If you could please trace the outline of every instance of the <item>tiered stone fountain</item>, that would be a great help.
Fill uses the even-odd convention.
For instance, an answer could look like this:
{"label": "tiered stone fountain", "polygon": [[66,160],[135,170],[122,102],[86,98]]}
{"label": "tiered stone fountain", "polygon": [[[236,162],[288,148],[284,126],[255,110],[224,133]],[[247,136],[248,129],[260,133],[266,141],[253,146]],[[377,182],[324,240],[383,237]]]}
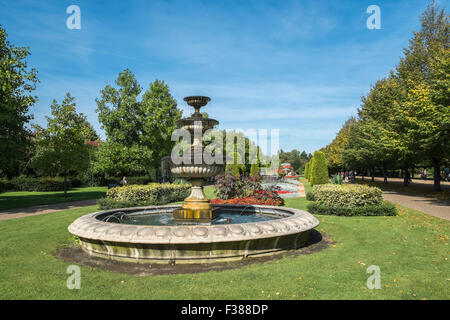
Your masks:
{"label": "tiered stone fountain", "polygon": [[[151,206],[108,210],[85,215],[74,221],[68,228],[71,233],[79,237],[82,250],[90,255],[110,259],[140,263],[199,263],[238,260],[249,257],[275,254],[286,250],[299,248],[307,242],[309,231],[318,225],[319,221],[308,212],[296,209],[280,207],[249,205],[212,205],[203,192],[203,185],[206,179],[216,175],[224,169],[222,164],[207,165],[203,162],[198,163],[194,161],[189,164],[182,163],[171,167],[172,174],[188,179],[192,185],[192,192],[182,205]],[[202,132],[219,124],[216,120],[202,117],[199,110],[210,101],[210,97],[193,96],[183,99],[196,110],[190,117],[179,120],[177,124],[192,133],[200,123]],[[195,149],[203,151],[201,139],[194,137],[190,152],[195,156]]]}
{"label": "tiered stone fountain", "polygon": [[213,128],[219,121],[209,118],[204,118],[200,112],[200,108],[204,106],[210,101],[210,97],[198,96],[190,96],[184,98],[188,105],[194,107],[195,111],[190,117],[177,121],[177,125],[189,131],[193,140],[191,147],[191,155],[189,163],[183,163],[172,167],[171,171],[174,175],[188,179],[192,186],[190,196],[185,199],[181,209],[174,210],[173,215],[175,220],[182,222],[192,221],[199,222],[210,222],[218,217],[219,207],[213,207],[203,191],[203,186],[206,179],[216,175],[223,171],[223,164],[214,164],[208,165],[204,164],[201,158],[195,162],[196,154],[202,155],[204,148],[201,136],[197,136],[193,133],[196,129],[203,134],[207,130]]}

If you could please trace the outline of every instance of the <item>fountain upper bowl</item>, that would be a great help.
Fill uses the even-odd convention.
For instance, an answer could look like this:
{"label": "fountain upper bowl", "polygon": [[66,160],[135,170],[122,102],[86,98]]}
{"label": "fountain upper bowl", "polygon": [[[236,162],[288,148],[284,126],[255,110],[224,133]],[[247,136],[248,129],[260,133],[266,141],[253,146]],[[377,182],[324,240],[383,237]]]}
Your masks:
{"label": "fountain upper bowl", "polygon": [[212,165],[204,164],[180,164],[178,165],[174,164],[171,169],[171,173],[182,178],[208,178],[217,175],[223,171],[224,165],[220,164],[210,164]]}

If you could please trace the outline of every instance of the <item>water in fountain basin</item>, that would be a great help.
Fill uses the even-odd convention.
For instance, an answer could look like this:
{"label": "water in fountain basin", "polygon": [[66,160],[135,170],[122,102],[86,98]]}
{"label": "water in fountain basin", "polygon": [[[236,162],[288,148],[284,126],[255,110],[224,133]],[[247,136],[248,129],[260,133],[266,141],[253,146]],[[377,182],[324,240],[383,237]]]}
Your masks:
{"label": "water in fountain basin", "polygon": [[[135,212],[126,214],[122,213],[119,219],[110,219],[109,222],[126,224],[137,225],[154,225],[159,226],[190,225],[205,224],[203,223],[174,221],[172,212],[159,213],[157,214],[144,211]],[[211,224],[215,225],[228,224],[234,224],[266,221],[281,218],[283,216],[256,213],[246,214],[240,214],[235,212],[223,210],[220,214],[218,218],[212,221]]]}

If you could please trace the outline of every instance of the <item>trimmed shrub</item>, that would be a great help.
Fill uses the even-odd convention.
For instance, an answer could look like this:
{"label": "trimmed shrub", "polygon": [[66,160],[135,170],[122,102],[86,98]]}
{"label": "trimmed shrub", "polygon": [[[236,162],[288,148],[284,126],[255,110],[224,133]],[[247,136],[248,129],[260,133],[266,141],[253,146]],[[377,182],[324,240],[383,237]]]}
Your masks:
{"label": "trimmed shrub", "polygon": [[331,179],[332,183],[337,184],[342,184],[343,182],[343,178],[341,174],[337,174],[331,177],[333,178]]}
{"label": "trimmed shrub", "polygon": [[158,205],[184,200],[189,194],[190,188],[190,184],[172,184],[166,183],[162,184],[156,183],[152,183],[147,185],[129,185],[121,187],[112,188],[107,191],[106,198],[100,199],[99,198],[98,203],[101,209],[105,209],[125,207],[135,206]]}
{"label": "trimmed shrub", "polygon": [[314,201],[314,197],[313,192],[306,192],[306,200],[310,201]]}
{"label": "trimmed shrub", "polygon": [[305,165],[304,171],[304,175],[305,179],[308,179],[309,177],[309,163],[308,161]]}
{"label": "trimmed shrub", "polygon": [[396,215],[396,209],[394,205],[388,202],[382,201],[382,192],[379,188],[362,185],[347,185],[326,184],[322,185],[314,185],[311,192],[307,194],[307,199],[315,202],[308,205],[308,211],[314,214],[336,215],[343,216],[391,216]]}
{"label": "trimmed shrub", "polygon": [[341,206],[345,207],[354,206],[377,205],[382,202],[382,192],[379,188],[366,186],[367,185],[348,185],[326,184],[324,185],[315,185],[312,190],[314,201],[327,206]]}
{"label": "trimmed shrub", "polygon": [[328,169],[326,159],[324,153],[320,151],[315,151],[312,160],[310,181],[312,186],[320,184],[324,184],[329,183]]}
{"label": "trimmed shrub", "polygon": [[97,200],[97,203],[99,207],[99,209],[104,210],[115,209],[120,208],[135,207],[151,205],[155,205],[155,203],[143,201],[131,201],[121,200],[121,201],[113,199],[106,198],[102,198]]}
{"label": "trimmed shrub", "polygon": [[62,178],[44,178],[46,177],[38,178],[21,176],[12,179],[8,181],[4,182],[8,189],[4,191],[36,191],[40,192],[55,191],[60,191],[64,190],[64,182]]}
{"label": "trimmed shrub", "polygon": [[306,207],[308,211],[313,214],[331,215],[344,216],[394,216],[397,214],[396,207],[391,203],[387,202],[383,202],[380,204],[375,205],[355,206],[351,207],[335,206],[337,205],[331,206],[321,204],[317,202],[313,202]]}
{"label": "trimmed shrub", "polygon": [[310,181],[311,177],[312,161],[312,157],[311,159],[308,163],[308,174],[307,172],[308,176],[308,181]]}
{"label": "trimmed shrub", "polygon": [[[60,177],[38,177],[40,178],[32,177],[20,176],[14,178],[10,180],[4,180],[0,181],[0,192],[13,191],[34,191],[39,192],[60,191],[64,191],[64,179]],[[68,188],[74,188],[79,187],[83,184],[81,180],[75,178],[67,179]]]}

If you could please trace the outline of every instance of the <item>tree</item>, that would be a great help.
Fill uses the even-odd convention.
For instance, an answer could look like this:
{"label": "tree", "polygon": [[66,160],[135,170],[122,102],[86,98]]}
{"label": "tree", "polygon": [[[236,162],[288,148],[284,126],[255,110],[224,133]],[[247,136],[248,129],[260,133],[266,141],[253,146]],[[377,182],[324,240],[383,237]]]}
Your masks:
{"label": "tree", "polygon": [[308,181],[311,181],[311,177],[312,161],[312,156],[310,160],[308,163],[308,173],[307,171],[308,179],[307,177]]}
{"label": "tree", "polygon": [[309,179],[308,172],[309,174],[308,170],[309,172],[309,163],[308,161],[305,165],[304,170],[304,177],[305,179]]}
{"label": "tree", "polygon": [[345,122],[343,126],[338,133],[331,143],[325,147],[322,151],[323,151],[325,155],[327,160],[328,166],[333,172],[339,171],[345,167],[342,158],[342,152],[348,144],[350,128],[356,121],[355,117],[351,117],[350,119]]}
{"label": "tree", "polygon": [[260,170],[260,168],[258,164],[251,164],[250,171],[250,176],[254,177],[259,176]]}
{"label": "tree", "polygon": [[85,125],[87,133],[87,138],[88,136],[89,141],[98,141],[100,138],[96,131],[90,123],[86,120],[84,125]]}
{"label": "tree", "polygon": [[21,162],[26,157],[30,143],[31,132],[25,125],[33,118],[28,112],[30,107],[37,101],[37,97],[29,95],[35,88],[37,82],[38,82],[36,69],[29,69],[25,59],[30,53],[28,48],[24,47],[14,47],[7,39],[7,32],[0,26],[0,174],[5,174],[10,177],[17,173]]}
{"label": "tree", "polygon": [[304,151],[301,152],[301,154],[298,150],[294,149],[292,151],[286,152],[282,150],[280,150],[279,155],[279,159],[280,163],[290,163],[292,166],[294,171],[299,172],[303,172],[304,167],[306,163],[311,157],[311,155],[309,155]]}
{"label": "tree", "polygon": [[143,134],[139,137],[142,144],[152,150],[152,154],[151,163],[153,168],[160,168],[162,157],[169,155],[174,145],[171,139],[172,132],[176,129],[176,121],[181,118],[182,111],[177,108],[177,103],[170,93],[168,86],[163,81],[155,80],[144,94],[142,100],[142,113],[139,120],[142,121],[142,130]]}
{"label": "tree", "polygon": [[411,151],[412,142],[407,135],[399,112],[405,93],[402,87],[395,77],[391,73],[390,77],[377,81],[368,94],[362,98],[362,103],[360,109],[358,109],[358,120],[352,124],[348,133],[348,142],[341,153],[344,166],[363,173],[367,170],[372,171],[372,179],[374,179],[375,167],[382,167],[384,172],[386,183],[387,166],[399,163],[406,168],[417,160],[417,154]]}
{"label": "tree", "polygon": [[[155,80],[144,93],[140,102],[138,98],[142,90],[135,77],[130,70],[126,69],[118,75],[116,82],[117,88],[107,85],[101,92],[101,98],[96,100],[99,120],[106,133],[106,143],[99,148],[100,154],[97,161],[102,162],[94,166],[98,169],[107,172],[114,172],[122,174],[147,174],[159,170],[162,156],[169,155],[174,144],[171,140],[171,135],[176,126],[176,122],[181,116],[182,111],[177,108],[177,104],[164,81]],[[141,154],[128,164],[131,156],[137,153]],[[108,160],[108,156],[113,156],[114,162]]]}
{"label": "tree", "polygon": [[98,150],[95,155],[95,160],[92,164],[92,171],[96,174],[103,176],[114,177],[119,177],[125,174],[133,176],[141,174],[144,172],[150,174],[154,173],[149,170],[151,167],[152,152],[146,147],[135,143],[129,146],[125,146],[122,144],[112,141],[107,141],[99,144]]}
{"label": "tree", "polygon": [[[433,2],[421,16],[422,26],[420,32],[415,32],[399,63],[387,78],[377,81],[368,94],[362,98],[361,107],[358,111],[357,123],[350,130],[347,145],[342,152],[342,160],[346,166],[363,171],[371,168],[373,177],[375,166],[382,166],[386,180],[387,165],[400,166],[405,172],[417,164],[432,164],[435,172],[434,190],[440,191],[440,167],[449,160],[450,148],[450,87],[449,83],[450,65],[449,16],[437,7]],[[404,185],[408,183],[406,174],[404,174]],[[330,153],[328,146],[325,151]]]}
{"label": "tree", "polygon": [[52,117],[47,117],[47,128],[42,128],[38,126],[34,126],[36,133],[36,153],[31,162],[32,166],[44,174],[53,175],[60,175],[64,177],[64,195],[67,195],[67,175],[77,173],[87,168],[89,164],[89,152],[87,143],[90,131],[86,123],[86,117],[81,113],[76,113],[76,105],[73,97],[67,93],[60,106],[55,99],[50,106]]}
{"label": "tree", "polygon": [[411,150],[433,163],[434,171],[434,191],[441,191],[440,184],[440,168],[443,160],[447,159],[450,152],[450,126],[449,79],[450,19],[449,15],[445,13],[444,9],[440,10],[433,1],[421,16],[421,30],[415,33],[408,46],[405,50],[405,55],[396,68],[396,76],[398,80],[408,93],[400,106],[400,114],[403,120],[402,124],[408,136],[414,143]]}
{"label": "tree", "polygon": [[320,184],[324,184],[329,183],[328,169],[325,156],[323,152],[319,151],[315,151],[313,155],[311,167],[311,176],[310,181],[312,186]]}

